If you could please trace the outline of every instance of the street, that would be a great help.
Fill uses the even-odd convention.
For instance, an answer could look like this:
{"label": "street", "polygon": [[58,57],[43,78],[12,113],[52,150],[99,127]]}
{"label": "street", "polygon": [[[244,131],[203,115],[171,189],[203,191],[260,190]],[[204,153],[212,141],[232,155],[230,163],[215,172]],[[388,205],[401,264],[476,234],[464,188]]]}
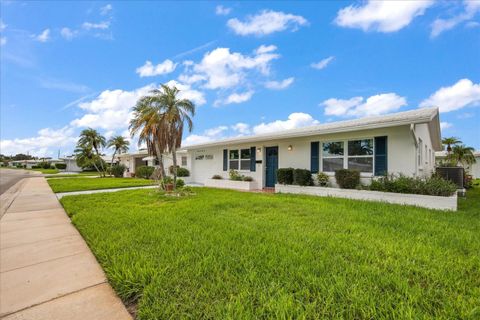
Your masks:
{"label": "street", "polygon": [[2,194],[19,181],[24,178],[26,178],[34,176],[35,175],[31,172],[25,170],[11,169],[1,169],[0,172],[0,195]]}

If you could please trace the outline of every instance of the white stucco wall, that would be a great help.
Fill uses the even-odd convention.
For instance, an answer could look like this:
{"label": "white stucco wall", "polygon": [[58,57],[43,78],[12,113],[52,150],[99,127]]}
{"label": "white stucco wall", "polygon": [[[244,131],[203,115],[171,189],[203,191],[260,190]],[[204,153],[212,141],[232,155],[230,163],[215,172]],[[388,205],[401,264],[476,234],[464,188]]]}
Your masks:
{"label": "white stucco wall", "polygon": [[421,152],[421,162],[422,163],[418,164],[418,158],[417,159],[417,175],[422,176],[430,176],[434,172],[435,164],[435,151],[433,147],[431,137],[428,128],[428,124],[419,124],[415,126],[415,131],[417,138],[421,139],[422,143],[421,149],[420,151],[420,146],[415,150],[417,158],[418,156],[418,152]]}
{"label": "white stucco wall", "polygon": [[[261,150],[256,152],[256,160],[262,160],[261,164],[256,163],[256,171],[254,172],[239,170],[240,174],[253,177],[260,187],[264,185],[265,147],[278,146],[278,154],[279,168],[284,168],[288,167],[310,169],[310,142],[315,141],[322,142],[368,138],[373,138],[377,136],[388,136],[388,173],[401,173],[411,176],[416,174],[416,152],[414,140],[409,126],[400,126],[398,127],[364,130],[353,132],[333,134],[314,136],[306,138],[296,138],[266,141],[252,143],[196,149],[189,150],[189,154],[191,158],[191,173],[193,182],[202,183],[216,174],[221,175],[223,178],[228,179],[228,171],[223,171],[223,149],[243,149],[254,147]],[[197,155],[213,155],[213,159],[194,160]],[[361,182],[366,183],[368,179],[373,174],[361,174],[364,178]],[[288,150],[288,145],[292,145],[292,150]],[[322,169],[321,162],[320,158],[320,169]]]}

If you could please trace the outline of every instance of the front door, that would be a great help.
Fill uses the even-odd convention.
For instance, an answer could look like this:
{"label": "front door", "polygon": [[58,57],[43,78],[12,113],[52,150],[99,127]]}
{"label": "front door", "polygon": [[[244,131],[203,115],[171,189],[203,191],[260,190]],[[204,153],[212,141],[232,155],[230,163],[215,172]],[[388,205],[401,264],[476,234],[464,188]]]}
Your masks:
{"label": "front door", "polygon": [[277,182],[277,178],[276,174],[278,167],[278,147],[267,147],[266,150],[266,177],[265,182],[266,180],[265,186],[268,187],[274,187],[275,183]]}

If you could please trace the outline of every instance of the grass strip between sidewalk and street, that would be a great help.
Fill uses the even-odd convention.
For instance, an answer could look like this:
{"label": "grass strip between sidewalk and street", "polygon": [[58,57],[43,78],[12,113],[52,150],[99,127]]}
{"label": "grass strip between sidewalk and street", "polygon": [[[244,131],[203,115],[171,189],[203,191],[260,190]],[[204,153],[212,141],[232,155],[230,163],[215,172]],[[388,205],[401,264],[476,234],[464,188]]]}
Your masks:
{"label": "grass strip between sidewalk and street", "polygon": [[132,178],[112,178],[108,177],[104,178],[97,178],[75,177],[77,178],[59,179],[47,179],[48,183],[52,189],[54,193],[67,192],[93,190],[107,189],[131,187],[148,186],[156,183],[152,180]]}

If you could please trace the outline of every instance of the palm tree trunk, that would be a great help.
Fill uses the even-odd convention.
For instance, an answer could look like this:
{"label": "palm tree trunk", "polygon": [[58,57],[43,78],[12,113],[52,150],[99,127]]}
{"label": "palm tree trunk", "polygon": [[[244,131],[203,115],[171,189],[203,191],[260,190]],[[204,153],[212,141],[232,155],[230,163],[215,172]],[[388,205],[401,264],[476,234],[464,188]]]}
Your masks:
{"label": "palm tree trunk", "polygon": [[95,150],[99,160],[100,160],[100,164],[102,171],[101,175],[103,176],[101,177],[105,177],[105,169],[103,165],[103,161],[101,157],[97,148],[95,148]]}
{"label": "palm tree trunk", "polygon": [[117,150],[115,147],[114,153],[113,153],[110,167],[112,168],[113,167],[113,163],[115,155],[116,155]]}
{"label": "palm tree trunk", "polygon": [[95,162],[95,160],[93,160],[93,165],[95,169],[96,169],[100,176],[102,175],[102,174],[97,166]]}
{"label": "palm tree trunk", "polygon": [[173,166],[173,181],[174,189],[176,189],[177,171],[177,163],[176,152],[176,148],[175,143],[172,148]]}
{"label": "palm tree trunk", "polygon": [[155,147],[158,161],[159,161],[160,173],[160,181],[159,185],[161,189],[165,189],[164,186],[165,173],[163,161],[163,155],[161,151],[160,152],[160,148],[157,143],[155,143]]}

